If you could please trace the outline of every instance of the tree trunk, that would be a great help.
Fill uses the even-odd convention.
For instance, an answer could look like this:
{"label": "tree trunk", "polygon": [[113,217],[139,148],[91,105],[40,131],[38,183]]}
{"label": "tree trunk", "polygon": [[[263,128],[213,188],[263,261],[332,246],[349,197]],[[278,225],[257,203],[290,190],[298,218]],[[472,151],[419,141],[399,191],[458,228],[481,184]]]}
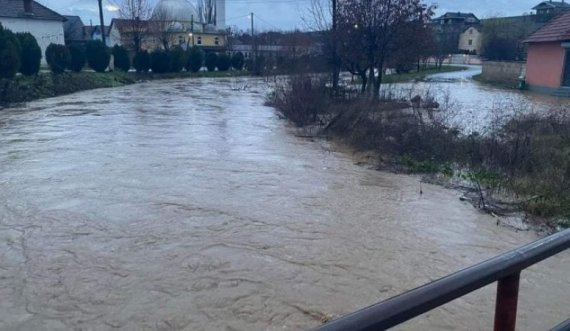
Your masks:
{"label": "tree trunk", "polygon": [[368,83],[366,88],[367,90],[367,94],[369,97],[373,97],[374,93],[374,89],[375,75],[374,68],[372,65],[368,70],[369,80],[368,78]]}
{"label": "tree trunk", "polygon": [[367,85],[368,81],[367,74],[366,70],[359,72],[359,75],[362,82],[361,83],[361,93],[363,96],[366,92]]}
{"label": "tree trunk", "polygon": [[378,70],[378,76],[374,81],[374,93],[373,95],[374,99],[379,99],[380,95],[380,88],[382,83],[383,75],[383,69],[381,65],[380,68]]}
{"label": "tree trunk", "polygon": [[338,89],[340,77],[340,71],[338,54],[337,33],[337,0],[332,0],[332,50],[333,60],[332,81],[333,93],[335,96],[338,92]]}

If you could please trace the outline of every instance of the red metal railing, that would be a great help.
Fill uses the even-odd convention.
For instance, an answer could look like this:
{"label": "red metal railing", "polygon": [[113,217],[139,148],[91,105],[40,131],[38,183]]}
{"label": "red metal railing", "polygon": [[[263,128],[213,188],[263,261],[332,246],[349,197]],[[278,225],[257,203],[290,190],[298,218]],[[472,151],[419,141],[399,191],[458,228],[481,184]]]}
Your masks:
{"label": "red metal railing", "polygon": [[[423,286],[356,312],[340,318],[315,329],[315,331],[372,331],[385,330],[400,324],[465,295],[498,281],[496,303],[494,331],[515,331],[516,323],[520,275],[522,271],[535,264],[570,248],[570,229],[569,229],[511,251]],[[553,331],[570,331],[570,319],[553,329]]]}

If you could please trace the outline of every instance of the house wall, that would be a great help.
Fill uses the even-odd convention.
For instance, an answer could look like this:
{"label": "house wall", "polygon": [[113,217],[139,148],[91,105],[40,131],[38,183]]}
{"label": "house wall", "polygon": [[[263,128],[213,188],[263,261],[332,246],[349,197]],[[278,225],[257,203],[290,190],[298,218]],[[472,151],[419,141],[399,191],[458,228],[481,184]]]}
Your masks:
{"label": "house wall", "polygon": [[45,52],[47,48],[51,43],[58,44],[65,44],[63,22],[59,21],[53,21],[32,19],[12,18],[0,17],[0,23],[6,28],[14,32],[29,32],[35,37],[42,50],[42,65],[46,65],[45,56]]}
{"label": "house wall", "polygon": [[482,77],[486,80],[494,81],[503,82],[515,83],[519,81],[521,76],[524,76],[526,65],[524,62],[494,61],[484,61],[482,65]]}
{"label": "house wall", "polygon": [[554,88],[560,87],[564,67],[565,51],[559,42],[553,42],[549,43],[534,43],[529,45],[528,51],[526,77],[527,83],[531,85]]}
{"label": "house wall", "polygon": [[[110,36],[106,36],[105,42],[107,47],[112,47],[116,45],[122,46],[121,38],[119,32],[115,30],[114,34],[112,29],[111,32]],[[92,40],[95,40],[102,41],[102,36],[99,30],[98,30],[92,34]]]}
{"label": "house wall", "polygon": [[458,49],[461,50],[474,51],[478,54],[480,54],[481,47],[482,41],[482,34],[476,28],[472,27],[460,34],[459,41]]}
{"label": "house wall", "polygon": [[112,45],[113,46],[117,45],[121,46],[122,45],[122,41],[120,32],[119,31],[114,24],[111,28],[108,39],[107,43]]}
{"label": "house wall", "polygon": [[[223,34],[215,34],[193,33],[191,40],[188,33],[174,33],[171,37],[171,45],[179,45],[183,47],[187,44],[190,46],[194,45],[202,47],[215,48],[223,49],[227,47],[227,37]],[[216,37],[218,42],[216,45]]]}

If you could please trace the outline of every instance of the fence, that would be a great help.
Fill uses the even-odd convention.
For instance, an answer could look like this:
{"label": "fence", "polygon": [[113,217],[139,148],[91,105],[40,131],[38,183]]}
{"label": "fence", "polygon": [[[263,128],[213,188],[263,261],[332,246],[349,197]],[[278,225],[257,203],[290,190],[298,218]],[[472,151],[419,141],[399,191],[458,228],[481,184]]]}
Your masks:
{"label": "fence", "polygon": [[[385,330],[400,324],[492,283],[498,282],[494,326],[494,331],[514,331],[516,324],[518,297],[520,275],[522,271],[535,264],[570,248],[570,229],[569,229],[506,253],[423,286],[364,309],[333,321],[318,328],[313,331],[372,331]],[[551,330],[557,331],[570,330],[570,319]]]}

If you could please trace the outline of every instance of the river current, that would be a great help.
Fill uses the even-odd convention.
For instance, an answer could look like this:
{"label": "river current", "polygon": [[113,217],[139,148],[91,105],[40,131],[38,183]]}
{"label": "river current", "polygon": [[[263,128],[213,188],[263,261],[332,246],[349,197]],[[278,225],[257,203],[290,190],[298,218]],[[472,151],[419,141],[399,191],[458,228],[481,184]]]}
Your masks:
{"label": "river current", "polygon": [[[350,156],[336,151],[325,142],[302,139],[272,109],[263,105],[268,86],[262,81],[250,79],[197,79],[158,81],[112,89],[90,91],[35,102],[0,111],[0,330],[302,330],[390,297],[538,238],[535,234],[497,226],[495,219],[460,201],[456,191],[424,184],[421,196],[419,178],[369,170],[356,165]],[[532,331],[551,328],[570,315],[570,254],[562,254],[522,273],[519,329]],[[495,291],[494,284],[401,326],[400,330],[491,330]]]}

